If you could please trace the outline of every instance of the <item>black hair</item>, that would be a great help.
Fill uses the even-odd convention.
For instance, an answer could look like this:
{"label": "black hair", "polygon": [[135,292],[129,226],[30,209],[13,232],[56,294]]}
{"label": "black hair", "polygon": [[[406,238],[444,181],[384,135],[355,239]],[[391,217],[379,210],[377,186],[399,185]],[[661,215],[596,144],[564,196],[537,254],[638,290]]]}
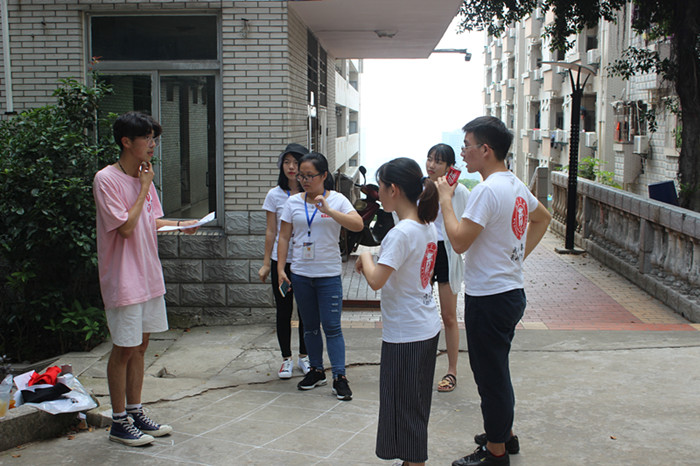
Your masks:
{"label": "black hair", "polygon": [[[290,188],[289,185],[289,180],[284,172],[284,162],[280,166],[278,181],[278,186],[287,192]],[[294,152],[289,152],[284,155],[285,158],[287,154],[288,155],[292,155],[299,165],[302,158],[302,154]],[[304,190],[303,189],[300,185],[300,189]]]}
{"label": "black hair", "polygon": [[332,175],[329,170],[328,162],[326,158],[323,154],[316,152],[310,152],[302,157],[299,162],[299,166],[300,165],[305,162],[311,162],[316,170],[322,175],[325,173],[327,174],[326,178],[324,182],[324,189],[329,191],[334,189],[334,179]]}
{"label": "black hair", "polygon": [[132,111],[123,114],[117,118],[113,125],[113,135],[116,143],[122,151],[123,149],[122,138],[127,137],[131,139],[138,137],[147,136],[152,132],[154,139],[162,134],[162,128],[160,124],[149,115],[141,112]]}
{"label": "black hair", "polygon": [[485,144],[493,149],[497,159],[501,161],[505,160],[513,139],[513,135],[501,120],[492,116],[483,116],[475,119],[466,124],[462,129],[465,134],[472,133],[477,144]]}
{"label": "black hair", "polygon": [[453,166],[456,160],[454,151],[452,147],[446,144],[440,143],[430,148],[427,155],[430,156],[431,153],[434,153],[434,158],[436,162],[446,162],[447,167]]}
{"label": "black hair", "polygon": [[392,160],[383,164],[377,171],[375,176],[377,180],[387,185],[396,185],[404,194],[409,201],[418,204],[418,216],[422,223],[426,223],[433,222],[437,216],[439,207],[439,199],[436,185],[429,178],[424,177],[421,169],[417,162],[410,158],[400,157]]}

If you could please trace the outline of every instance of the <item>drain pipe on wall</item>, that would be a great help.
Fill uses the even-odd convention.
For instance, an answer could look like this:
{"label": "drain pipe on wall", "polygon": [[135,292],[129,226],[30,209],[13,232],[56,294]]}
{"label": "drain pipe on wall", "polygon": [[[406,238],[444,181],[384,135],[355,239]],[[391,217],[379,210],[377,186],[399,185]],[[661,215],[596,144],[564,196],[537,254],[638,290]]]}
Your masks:
{"label": "drain pipe on wall", "polygon": [[9,34],[9,26],[7,6],[7,0],[0,0],[1,12],[0,10],[2,29],[3,57],[4,63],[5,86],[7,107],[5,114],[10,115],[15,114],[14,108],[13,97],[12,77]]}

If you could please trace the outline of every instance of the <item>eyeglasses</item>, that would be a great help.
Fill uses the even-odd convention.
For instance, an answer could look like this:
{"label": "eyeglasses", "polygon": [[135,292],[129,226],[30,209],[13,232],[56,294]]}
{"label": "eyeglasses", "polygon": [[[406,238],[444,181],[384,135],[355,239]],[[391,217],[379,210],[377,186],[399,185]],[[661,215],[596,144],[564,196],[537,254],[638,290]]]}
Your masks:
{"label": "eyeglasses", "polygon": [[480,144],[472,145],[463,145],[461,149],[463,151],[465,151],[473,147],[475,147],[477,148],[486,144],[484,143]]}
{"label": "eyeglasses", "polygon": [[318,174],[310,175],[297,175],[296,177],[297,181],[301,182],[305,182],[313,180],[313,178],[314,178],[321,175],[321,173],[316,173]]}
{"label": "eyeglasses", "polygon": [[152,142],[156,146],[158,146],[160,143],[160,137],[155,137],[155,138],[151,136],[143,136],[143,137],[149,146]]}

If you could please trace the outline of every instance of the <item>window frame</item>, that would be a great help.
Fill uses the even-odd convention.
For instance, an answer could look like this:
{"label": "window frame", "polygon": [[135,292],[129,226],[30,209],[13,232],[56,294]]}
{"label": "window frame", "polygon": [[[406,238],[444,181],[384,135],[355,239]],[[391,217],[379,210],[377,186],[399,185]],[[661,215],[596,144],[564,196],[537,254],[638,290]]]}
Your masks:
{"label": "window frame", "polygon": [[[170,12],[165,13],[161,11],[144,10],[136,12],[117,11],[111,12],[87,12],[84,17],[85,23],[84,34],[86,59],[86,74],[91,69],[101,74],[110,75],[149,75],[151,79],[151,114],[159,119],[161,115],[160,97],[161,93],[161,78],[165,76],[213,76],[215,89],[215,130],[216,136],[215,147],[216,185],[216,221],[208,225],[223,227],[224,191],[224,133],[223,122],[222,37],[222,24],[220,12],[206,10]],[[158,60],[140,60],[130,61],[126,60],[100,61],[93,63],[92,45],[91,41],[92,33],[92,19],[96,17],[112,17],[145,16],[188,16],[199,15],[216,17],[217,32],[216,36],[217,44],[217,60],[184,60],[180,61]],[[162,156],[159,146],[157,154],[158,158]],[[162,192],[158,193],[162,202]],[[158,182],[163,183],[161,178]]]}

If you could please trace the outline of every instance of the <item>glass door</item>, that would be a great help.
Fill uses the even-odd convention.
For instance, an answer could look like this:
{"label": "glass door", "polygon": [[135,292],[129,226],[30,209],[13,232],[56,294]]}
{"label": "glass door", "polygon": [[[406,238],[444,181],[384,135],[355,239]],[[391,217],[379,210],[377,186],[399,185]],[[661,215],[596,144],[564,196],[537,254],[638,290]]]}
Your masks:
{"label": "glass door", "polygon": [[163,188],[162,200],[165,216],[185,218],[200,218],[216,208],[216,192],[215,95],[214,76],[200,76],[160,76],[160,122],[163,127],[163,133],[161,137],[162,169],[161,179]]}
{"label": "glass door", "polygon": [[[110,112],[120,114],[134,110],[153,115],[163,128],[163,134],[153,162],[155,173],[155,183],[160,195],[165,216],[175,218],[199,218],[216,209],[216,132],[215,75],[169,76],[154,72],[146,75],[107,75],[100,77],[113,87],[114,92],[103,100],[101,110],[103,114]],[[152,100],[157,95],[157,106]]]}

